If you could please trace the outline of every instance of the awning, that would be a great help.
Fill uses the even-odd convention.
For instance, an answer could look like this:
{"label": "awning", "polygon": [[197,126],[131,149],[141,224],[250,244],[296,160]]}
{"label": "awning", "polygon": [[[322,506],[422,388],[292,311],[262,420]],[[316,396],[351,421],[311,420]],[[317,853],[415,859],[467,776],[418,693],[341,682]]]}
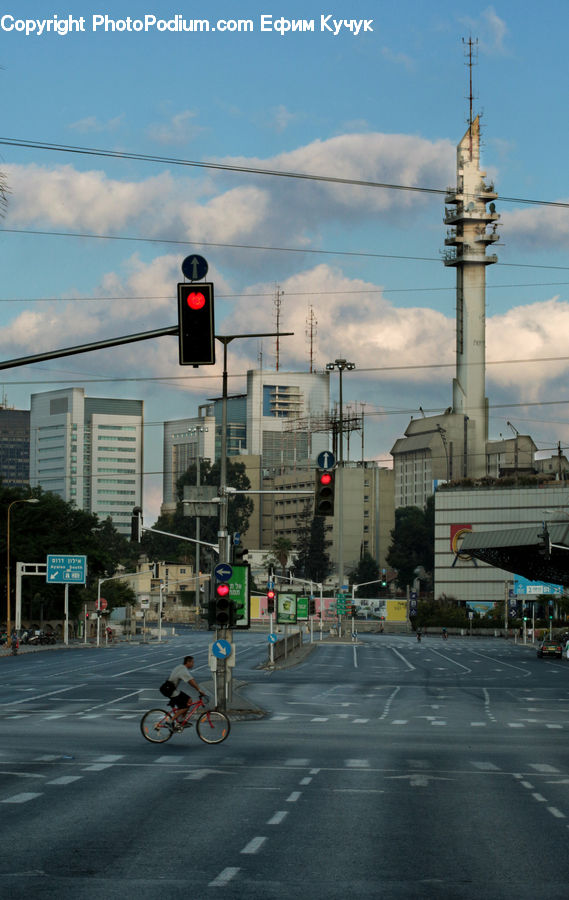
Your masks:
{"label": "awning", "polygon": [[542,542],[540,536],[543,530],[543,523],[529,527],[477,532],[472,532],[465,534],[460,547],[461,553],[466,553],[491,565],[533,580],[569,586],[569,524],[548,524],[549,536],[552,545],[550,558],[540,552]]}

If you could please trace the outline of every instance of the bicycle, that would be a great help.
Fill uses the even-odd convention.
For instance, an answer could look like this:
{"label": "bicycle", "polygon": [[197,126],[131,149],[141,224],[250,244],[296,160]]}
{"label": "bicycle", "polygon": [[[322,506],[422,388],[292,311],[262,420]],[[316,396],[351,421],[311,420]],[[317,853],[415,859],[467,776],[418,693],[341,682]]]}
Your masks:
{"label": "bicycle", "polygon": [[153,743],[162,743],[167,741],[176,733],[180,733],[192,724],[190,721],[200,709],[204,710],[198,717],[196,721],[196,730],[199,738],[206,743],[211,744],[220,743],[226,739],[230,730],[230,720],[225,714],[217,710],[207,710],[204,701],[201,697],[196,701],[192,702],[181,719],[175,720],[173,710],[152,709],[145,713],[140,722],[140,727],[143,737]]}

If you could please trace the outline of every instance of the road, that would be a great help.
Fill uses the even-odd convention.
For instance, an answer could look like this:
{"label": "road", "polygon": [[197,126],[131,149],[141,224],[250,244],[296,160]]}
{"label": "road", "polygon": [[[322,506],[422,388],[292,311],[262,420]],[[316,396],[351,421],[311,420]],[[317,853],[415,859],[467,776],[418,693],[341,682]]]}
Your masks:
{"label": "road", "polygon": [[271,672],[258,666],[266,657],[266,635],[239,633],[235,673],[248,699],[268,712],[261,720],[234,721],[228,741],[216,747],[203,744],[191,730],[158,747],[143,740],[138,728],[142,712],[163,703],[156,688],[187,651],[196,655],[195,675],[200,683],[208,682],[207,647],[213,635],[200,633],[173,638],[162,645],[113,645],[101,649],[51,650],[0,659],[0,810],[3,836],[0,853],[0,889],[4,896],[55,898],[260,898],[430,898],[434,900],[565,898],[569,895],[568,829],[569,825],[569,662],[537,658],[534,649],[494,639],[426,638],[419,644],[410,636],[368,635],[355,644],[318,643],[302,664]]}

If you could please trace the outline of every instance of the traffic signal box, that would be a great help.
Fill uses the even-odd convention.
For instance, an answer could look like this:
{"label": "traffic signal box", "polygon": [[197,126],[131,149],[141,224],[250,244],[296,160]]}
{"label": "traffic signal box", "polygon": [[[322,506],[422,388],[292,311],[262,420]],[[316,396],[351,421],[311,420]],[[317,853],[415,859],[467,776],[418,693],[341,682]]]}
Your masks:
{"label": "traffic signal box", "polygon": [[215,585],[215,598],[208,603],[208,626],[219,628],[231,628],[235,625],[236,619],[236,610],[235,603],[229,599],[230,588],[227,583],[223,582]]}
{"label": "traffic signal box", "polygon": [[131,520],[131,542],[140,543],[142,535],[142,507],[134,507],[132,511]]}
{"label": "traffic signal box", "polygon": [[318,471],[316,477],[315,500],[315,516],[334,516],[335,483],[335,471]]}
{"label": "traffic signal box", "polygon": [[275,591],[272,589],[267,589],[267,610],[269,614],[274,614],[275,610]]}
{"label": "traffic signal box", "polygon": [[194,366],[215,364],[214,296],[213,283],[197,282],[199,283],[178,283],[178,290],[179,360],[180,365],[190,365]]}

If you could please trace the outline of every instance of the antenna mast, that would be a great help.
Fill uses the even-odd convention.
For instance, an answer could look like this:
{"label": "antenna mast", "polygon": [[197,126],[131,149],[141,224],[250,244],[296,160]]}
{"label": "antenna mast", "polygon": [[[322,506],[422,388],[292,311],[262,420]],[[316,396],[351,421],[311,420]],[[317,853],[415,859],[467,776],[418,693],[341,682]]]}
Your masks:
{"label": "antenna mast", "polygon": [[462,38],[463,43],[467,48],[466,52],[467,60],[466,64],[469,70],[469,116],[468,120],[469,130],[469,146],[470,158],[472,161],[473,153],[472,125],[473,123],[473,79],[472,74],[473,66],[475,63],[473,59],[473,48],[477,49],[478,43],[478,39],[473,40],[470,36],[467,42]]}
{"label": "antenna mast", "polygon": [[306,322],[306,328],[305,332],[309,345],[309,372],[313,374],[314,368],[314,345],[317,328],[317,320],[312,305],[310,305]]}
{"label": "antenna mast", "polygon": [[276,327],[276,371],[279,371],[280,357],[280,313],[284,291],[281,291],[280,286],[276,284],[276,290],[274,302],[275,309]]}

